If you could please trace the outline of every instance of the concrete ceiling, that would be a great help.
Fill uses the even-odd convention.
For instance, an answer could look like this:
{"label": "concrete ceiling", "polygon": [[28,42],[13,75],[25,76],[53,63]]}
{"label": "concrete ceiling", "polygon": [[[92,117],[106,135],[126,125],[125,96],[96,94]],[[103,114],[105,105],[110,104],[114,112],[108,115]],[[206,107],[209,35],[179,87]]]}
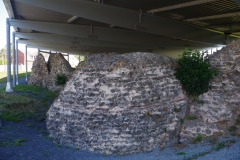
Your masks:
{"label": "concrete ceiling", "polygon": [[22,43],[28,44],[29,46],[83,55],[91,53],[106,52],[131,52],[135,51],[146,52],[156,52],[173,57],[182,52],[184,48],[189,47],[193,49],[204,49],[216,47],[220,47],[227,43],[240,37],[240,8],[234,0],[138,0],[136,1],[122,0],[35,0],[3,0],[9,15],[11,26],[14,26],[17,32],[16,37],[20,38]]}

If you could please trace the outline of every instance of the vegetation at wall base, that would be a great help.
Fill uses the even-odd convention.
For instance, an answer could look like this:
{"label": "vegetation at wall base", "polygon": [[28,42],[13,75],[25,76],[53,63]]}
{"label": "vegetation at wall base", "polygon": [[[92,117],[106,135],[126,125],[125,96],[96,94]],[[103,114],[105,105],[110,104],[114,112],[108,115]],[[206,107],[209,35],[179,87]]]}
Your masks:
{"label": "vegetation at wall base", "polygon": [[212,87],[210,84],[210,80],[214,78],[214,76],[218,75],[217,71],[212,69],[211,68],[209,61],[208,56],[205,56],[198,51],[192,51],[191,49],[187,49],[180,55],[179,56],[178,60],[177,58],[178,65],[177,69],[175,71],[175,75],[178,80],[180,80],[182,87],[186,92],[186,93],[191,96],[196,98],[193,99],[198,99],[199,95],[201,95],[204,93],[208,92]]}
{"label": "vegetation at wall base", "polygon": [[1,88],[0,91],[0,118],[9,121],[18,122],[24,119],[36,119],[40,121],[44,121],[46,117],[46,113],[50,106],[50,105],[55,98],[59,95],[59,92],[53,92],[46,89],[38,86],[18,85],[14,88],[15,92],[11,93],[6,93],[4,89],[6,88]]}
{"label": "vegetation at wall base", "polygon": [[56,77],[55,81],[56,85],[64,85],[66,83],[67,79],[66,75],[62,73],[58,73],[56,76]]}

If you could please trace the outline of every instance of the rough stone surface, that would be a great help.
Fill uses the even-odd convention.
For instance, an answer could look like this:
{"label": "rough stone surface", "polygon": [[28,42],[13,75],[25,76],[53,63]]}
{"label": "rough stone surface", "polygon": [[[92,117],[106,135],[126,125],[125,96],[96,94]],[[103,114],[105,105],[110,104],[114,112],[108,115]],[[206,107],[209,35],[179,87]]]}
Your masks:
{"label": "rough stone surface", "polygon": [[235,125],[235,120],[237,115],[240,114],[240,66],[240,41],[234,41],[219,51],[210,56],[210,63],[212,67],[218,69],[219,75],[212,80],[211,83],[213,87],[212,90],[206,93],[199,97],[204,101],[204,105],[193,103],[190,107],[190,115],[197,115],[197,120],[190,122],[184,123],[180,135],[181,139],[179,140],[182,142],[188,141],[194,137],[198,134],[209,136],[219,132],[225,134],[229,133],[228,129],[231,125]]}
{"label": "rough stone surface", "polygon": [[28,83],[29,85],[33,85],[46,87],[50,90],[54,90],[52,91],[59,90],[60,90],[64,87],[62,86],[57,86],[55,83],[55,79],[57,74],[60,73],[64,73],[67,77],[69,79],[72,73],[71,72],[72,69],[68,61],[64,58],[62,54],[51,54],[47,63],[46,63],[44,58],[42,54],[38,54],[34,62],[33,63],[32,71],[29,82]]}
{"label": "rough stone surface", "polygon": [[42,82],[46,77],[47,75],[48,77],[48,70],[47,65],[43,56],[41,55],[43,54],[38,54],[36,57],[35,61],[33,63],[31,76],[30,77],[28,83],[30,85],[42,86]]}
{"label": "rough stone surface", "polygon": [[51,137],[58,143],[107,154],[129,154],[150,151],[157,147],[163,147],[167,145],[178,141],[178,135],[180,128],[180,124],[179,120],[185,116],[187,103],[186,98],[181,89],[180,82],[175,78],[174,73],[175,60],[167,57],[149,53],[130,53],[126,54],[98,54],[90,55],[85,62],[72,76],[59,96],[51,106],[47,114],[47,127]]}
{"label": "rough stone surface", "polygon": [[63,56],[64,55],[57,53],[59,54],[51,54],[49,57],[48,63],[47,63],[49,74],[43,79],[42,84],[43,86],[48,88],[50,90],[60,90],[64,87],[62,86],[57,86],[55,83],[55,79],[57,74],[61,73],[65,74],[69,79],[71,75],[71,67],[69,63]]}

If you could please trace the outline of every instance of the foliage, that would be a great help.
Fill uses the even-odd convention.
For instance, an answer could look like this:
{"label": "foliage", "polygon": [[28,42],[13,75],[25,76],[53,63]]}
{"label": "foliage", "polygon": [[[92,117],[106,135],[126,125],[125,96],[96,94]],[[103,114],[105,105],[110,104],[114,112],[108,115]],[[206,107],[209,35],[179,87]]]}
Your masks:
{"label": "foliage", "polygon": [[53,99],[58,96],[59,92],[55,92],[49,91],[46,89],[38,86],[18,85],[14,88],[15,92],[13,93],[8,93],[4,92],[4,88],[0,90],[0,110],[3,112],[0,114],[0,118],[10,121],[18,122],[25,118],[31,119],[34,118],[39,118],[39,121],[43,121],[45,120],[46,112],[48,109]]}
{"label": "foliage", "polygon": [[232,140],[228,140],[220,142],[213,146],[212,146],[211,150],[206,151],[197,153],[192,155],[189,157],[184,157],[184,160],[193,160],[199,158],[197,157],[201,157],[211,153],[215,151],[218,151],[226,147],[226,146],[230,146],[234,143],[236,142],[233,138]]}
{"label": "foliage", "polygon": [[189,120],[195,120],[196,118],[197,117],[193,115],[190,115],[186,116],[186,119]]}
{"label": "foliage", "polygon": [[238,125],[240,124],[240,113],[237,117],[236,122],[237,126]]}
{"label": "foliage", "polygon": [[197,142],[201,142],[202,141],[202,137],[201,134],[198,134],[194,139],[195,144]]}
{"label": "foliage", "polygon": [[217,76],[217,72],[216,70],[212,70],[209,62],[208,61],[208,56],[205,56],[198,51],[193,51],[189,49],[186,49],[179,57],[177,60],[178,64],[178,68],[176,70],[175,75],[178,80],[180,80],[183,88],[187,93],[189,95],[195,97],[197,97],[202,94],[209,91],[211,89],[210,80],[215,76]]}
{"label": "foliage", "polygon": [[56,77],[55,81],[56,85],[64,85],[66,83],[67,79],[66,75],[62,73],[58,73],[56,76]]}
{"label": "foliage", "polygon": [[0,141],[0,146],[6,147],[9,146],[21,146],[23,142],[24,142],[28,141],[24,138],[19,138],[21,139],[17,139],[12,141]]}
{"label": "foliage", "polygon": [[187,153],[183,152],[178,152],[177,155],[185,155]]}
{"label": "foliage", "polygon": [[180,119],[180,124],[183,124],[184,122],[184,121],[181,117]]}
{"label": "foliage", "polygon": [[236,132],[237,131],[237,127],[235,126],[230,126],[228,130],[230,133]]}

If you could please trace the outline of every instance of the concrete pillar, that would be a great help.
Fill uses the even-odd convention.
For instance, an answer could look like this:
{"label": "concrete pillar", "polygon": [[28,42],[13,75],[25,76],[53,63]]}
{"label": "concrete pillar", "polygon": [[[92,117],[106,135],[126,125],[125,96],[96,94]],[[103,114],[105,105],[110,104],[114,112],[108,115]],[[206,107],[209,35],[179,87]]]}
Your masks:
{"label": "concrete pillar", "polygon": [[13,92],[13,90],[11,82],[11,65],[10,58],[11,60],[10,56],[11,52],[10,54],[10,25],[8,17],[6,20],[6,36],[7,52],[7,79],[6,90],[4,91],[9,92]]}
{"label": "concrete pillar", "polygon": [[19,65],[18,52],[18,40],[16,40],[16,85],[19,85],[19,81],[18,77],[19,71]]}
{"label": "concrete pillar", "polygon": [[24,47],[26,47],[25,50],[25,57],[26,71],[26,81],[28,81],[28,77],[27,68],[28,64],[27,66],[27,45]]}
{"label": "concrete pillar", "polygon": [[13,77],[13,87],[17,86],[16,85],[16,71],[15,73],[16,70],[15,66],[16,68],[16,62],[15,57],[16,59],[15,46],[15,32],[13,32],[12,35],[12,63]]}

